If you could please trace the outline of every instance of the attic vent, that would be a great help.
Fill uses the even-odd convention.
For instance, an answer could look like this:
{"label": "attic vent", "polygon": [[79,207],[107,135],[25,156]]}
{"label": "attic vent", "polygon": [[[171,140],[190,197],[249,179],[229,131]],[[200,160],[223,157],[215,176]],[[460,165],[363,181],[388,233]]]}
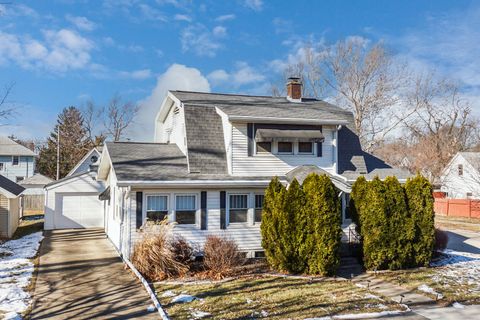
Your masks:
{"label": "attic vent", "polygon": [[180,110],[178,107],[175,107],[173,111],[174,114],[179,114]]}

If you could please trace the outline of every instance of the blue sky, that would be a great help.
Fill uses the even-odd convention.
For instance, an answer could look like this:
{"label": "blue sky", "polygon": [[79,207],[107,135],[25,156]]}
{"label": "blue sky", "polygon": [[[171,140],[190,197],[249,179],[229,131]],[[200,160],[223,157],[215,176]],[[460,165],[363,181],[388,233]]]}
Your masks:
{"label": "blue sky", "polygon": [[270,94],[271,83],[278,81],[281,63],[297,59],[299,46],[307,42],[334,43],[339,40],[354,36],[374,41],[383,40],[395,55],[406,60],[418,69],[434,69],[458,82],[477,108],[476,97],[480,96],[480,46],[480,4],[470,1],[277,1],[258,0],[200,1],[164,0],[151,1],[131,0],[78,0],[25,1],[13,0],[12,4],[0,6],[0,85],[16,82],[11,98],[21,106],[16,117],[0,128],[2,134],[14,134],[20,137],[45,137],[52,128],[58,112],[68,105],[82,106],[88,98],[103,104],[115,93],[141,104],[142,109],[130,134],[141,139],[148,139],[152,116],[156,113],[166,90],[174,89],[261,94]]}

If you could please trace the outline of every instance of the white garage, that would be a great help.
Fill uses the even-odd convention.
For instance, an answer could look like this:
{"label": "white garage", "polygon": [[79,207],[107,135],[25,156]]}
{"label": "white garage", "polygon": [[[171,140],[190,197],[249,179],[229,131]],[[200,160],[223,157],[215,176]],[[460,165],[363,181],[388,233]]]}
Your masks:
{"label": "white garage", "polygon": [[45,230],[58,229],[83,228],[104,228],[104,222],[103,204],[97,197],[105,188],[102,182],[96,181],[96,172],[87,172],[81,174],[69,176],[65,178],[49,184],[45,187],[46,192],[45,199]]}

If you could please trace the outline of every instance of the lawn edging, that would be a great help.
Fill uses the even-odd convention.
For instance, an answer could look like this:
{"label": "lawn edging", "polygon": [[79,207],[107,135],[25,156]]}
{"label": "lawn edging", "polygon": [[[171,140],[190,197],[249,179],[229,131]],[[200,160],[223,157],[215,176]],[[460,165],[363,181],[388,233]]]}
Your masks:
{"label": "lawn edging", "polygon": [[157,298],[155,293],[151,288],[149,284],[146,280],[130,261],[122,256],[122,259],[133,272],[141,282],[149,295],[157,311],[163,320],[170,320],[170,319]]}

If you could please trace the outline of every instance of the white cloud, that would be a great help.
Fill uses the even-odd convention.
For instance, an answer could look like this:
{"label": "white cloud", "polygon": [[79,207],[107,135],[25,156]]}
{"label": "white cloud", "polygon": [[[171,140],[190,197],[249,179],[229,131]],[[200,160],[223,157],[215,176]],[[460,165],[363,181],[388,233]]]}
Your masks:
{"label": "white cloud", "polygon": [[252,67],[246,62],[237,62],[235,65],[235,69],[232,71],[230,73],[222,69],[215,70],[208,74],[207,78],[210,80],[213,85],[217,85],[230,86],[236,89],[242,86],[249,85],[260,82],[265,81],[266,77],[261,73],[257,70]]}
{"label": "white cloud", "polygon": [[286,33],[292,33],[293,31],[293,26],[292,21],[284,19],[277,17],[276,19],[275,17],[272,23],[273,23],[275,30],[275,31],[277,34]]}
{"label": "white cloud", "polygon": [[227,29],[225,27],[221,26],[216,26],[212,31],[213,35],[217,37],[225,37],[227,34]]}
{"label": "white cloud", "polygon": [[236,18],[235,14],[228,14],[219,16],[214,20],[218,22],[223,22],[231,20],[234,20]]}
{"label": "white cloud", "polygon": [[159,110],[168,90],[182,90],[193,91],[210,92],[210,85],[208,81],[198,69],[178,64],[173,64],[162,74],[157,78],[157,82],[150,95],[143,100],[139,102],[140,110],[131,129],[132,137],[139,141],[152,141],[154,132],[154,125],[155,117]]}
{"label": "white cloud", "polygon": [[140,69],[142,70],[126,71],[120,71],[119,74],[121,77],[128,78],[136,80],[143,80],[151,77],[152,75],[152,73],[150,69]]}
{"label": "white cloud", "polygon": [[0,4],[0,16],[5,17],[21,17],[38,18],[39,16],[37,12],[35,10],[28,6],[23,4],[11,3],[4,3]]}
{"label": "white cloud", "polygon": [[90,51],[95,47],[93,42],[74,31],[69,29],[61,29],[59,30],[47,30],[43,31],[43,40],[37,40],[25,35],[18,35],[2,32],[0,30],[0,64],[5,64],[9,62],[15,63],[21,67],[27,69],[42,69],[53,72],[64,72],[69,70],[85,68],[89,66],[91,59]]}
{"label": "white cloud", "polygon": [[200,24],[196,24],[190,26],[186,28],[182,31],[181,36],[182,49],[184,52],[191,51],[200,56],[214,57],[218,50],[222,48],[222,45],[219,41],[219,36],[214,34],[214,32],[207,29],[204,25]]}
{"label": "white cloud", "polygon": [[144,3],[140,3],[138,6],[143,17],[149,20],[155,21],[166,22],[168,21],[164,13],[157,9]]}
{"label": "white cloud", "polygon": [[192,21],[191,17],[187,16],[189,15],[179,14],[175,14],[174,19],[174,20],[181,21],[191,22]]}
{"label": "white cloud", "polygon": [[85,31],[92,31],[95,29],[97,25],[93,22],[91,21],[87,18],[82,16],[78,16],[66,15],[66,20],[73,24],[77,29]]}
{"label": "white cloud", "polygon": [[245,0],[244,3],[245,6],[257,12],[262,10],[263,8],[263,1],[261,0]]}

